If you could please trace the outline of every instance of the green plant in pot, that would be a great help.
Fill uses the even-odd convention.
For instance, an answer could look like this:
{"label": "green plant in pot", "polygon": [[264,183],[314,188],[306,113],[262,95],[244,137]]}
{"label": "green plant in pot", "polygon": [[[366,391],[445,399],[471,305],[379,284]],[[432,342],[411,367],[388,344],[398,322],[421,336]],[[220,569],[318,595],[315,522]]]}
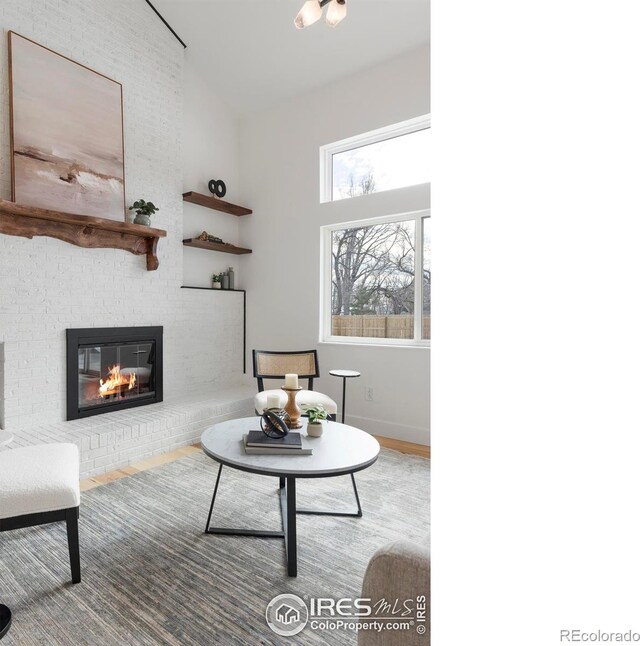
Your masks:
{"label": "green plant in pot", "polygon": [[300,406],[308,416],[307,433],[310,437],[321,437],[323,430],[322,422],[328,419],[328,413],[322,405],[313,406],[305,405]]}
{"label": "green plant in pot", "polygon": [[212,287],[215,289],[221,289],[222,287],[223,274],[213,274],[212,277]]}
{"label": "green plant in pot", "polygon": [[129,207],[129,210],[135,210],[136,214],[134,221],[135,224],[150,226],[151,223],[150,216],[159,210],[152,202],[147,202],[142,199],[135,201],[133,205]]}

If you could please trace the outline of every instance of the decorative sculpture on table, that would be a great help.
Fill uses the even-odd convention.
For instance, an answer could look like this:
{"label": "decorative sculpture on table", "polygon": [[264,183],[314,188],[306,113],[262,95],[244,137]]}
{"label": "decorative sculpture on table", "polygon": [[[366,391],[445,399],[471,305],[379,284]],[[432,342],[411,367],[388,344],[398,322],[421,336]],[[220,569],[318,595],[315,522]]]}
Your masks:
{"label": "decorative sculpture on table", "polygon": [[273,409],[265,409],[261,417],[260,424],[262,430],[264,434],[271,438],[281,438],[287,435],[289,431],[290,418],[286,411]]}

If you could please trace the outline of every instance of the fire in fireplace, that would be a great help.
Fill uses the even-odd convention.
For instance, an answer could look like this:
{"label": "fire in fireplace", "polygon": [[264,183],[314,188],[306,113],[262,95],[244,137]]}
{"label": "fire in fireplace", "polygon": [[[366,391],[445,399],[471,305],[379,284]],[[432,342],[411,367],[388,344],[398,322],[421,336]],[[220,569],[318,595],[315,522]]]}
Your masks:
{"label": "fire in fireplace", "polygon": [[67,419],[74,419],[135,406],[145,405],[162,401],[162,327],[133,327],[129,328],[96,328],[67,330]]}

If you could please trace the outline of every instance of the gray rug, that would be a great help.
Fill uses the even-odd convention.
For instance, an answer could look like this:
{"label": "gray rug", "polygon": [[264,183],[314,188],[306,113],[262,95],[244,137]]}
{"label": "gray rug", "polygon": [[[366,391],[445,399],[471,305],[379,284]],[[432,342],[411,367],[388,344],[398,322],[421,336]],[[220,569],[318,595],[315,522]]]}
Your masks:
{"label": "gray rug", "polygon": [[[82,584],[71,585],[65,528],[62,523],[0,534],[0,601],[12,608],[15,622],[1,646],[39,646],[50,644],[70,646],[256,644],[356,644],[356,634],[349,631],[312,631],[308,627],[294,638],[277,637],[267,626],[263,615],[268,602],[280,593],[339,598],[359,596],[367,562],[375,550],[388,541],[403,538],[425,544],[429,538],[429,461],[383,449],[377,463],[356,476],[364,513],[362,519],[298,515],[298,578],[286,577],[282,540],[207,535],[203,532],[218,465],[201,453],[88,491],[82,495],[80,526]],[[252,475],[224,467],[212,525],[280,530],[281,524],[276,479]],[[298,506],[353,506],[353,495],[348,476],[298,481]]]}

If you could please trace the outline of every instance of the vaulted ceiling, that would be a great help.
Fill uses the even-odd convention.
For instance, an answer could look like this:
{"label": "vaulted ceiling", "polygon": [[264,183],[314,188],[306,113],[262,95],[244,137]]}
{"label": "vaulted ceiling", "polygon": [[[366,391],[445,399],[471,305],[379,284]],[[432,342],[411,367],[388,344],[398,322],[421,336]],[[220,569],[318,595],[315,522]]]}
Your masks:
{"label": "vaulted ceiling", "polygon": [[429,42],[430,20],[430,0],[347,0],[348,13],[344,21],[335,28],[328,27],[323,20],[303,30],[294,28],[293,21],[304,0],[152,0],[153,4],[187,45],[186,57],[216,92],[242,114],[267,108],[295,96],[372,66]]}

